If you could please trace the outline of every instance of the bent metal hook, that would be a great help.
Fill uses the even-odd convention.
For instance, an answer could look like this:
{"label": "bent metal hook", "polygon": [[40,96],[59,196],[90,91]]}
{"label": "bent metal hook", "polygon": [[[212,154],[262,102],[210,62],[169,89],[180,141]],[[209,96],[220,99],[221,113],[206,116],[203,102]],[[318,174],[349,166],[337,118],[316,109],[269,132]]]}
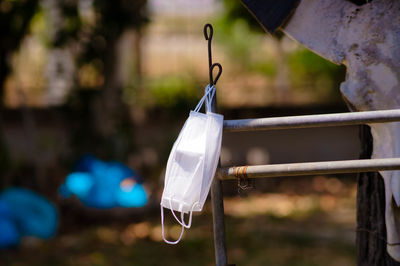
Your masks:
{"label": "bent metal hook", "polygon": [[[211,24],[207,23],[204,27],[204,36],[205,38],[208,42],[208,52],[209,72],[209,84],[212,85],[216,85],[217,82],[222,73],[222,66],[218,63],[212,63],[212,58],[211,43],[213,35],[213,28]],[[213,69],[217,66],[219,70],[217,75],[215,79],[213,77]]]}

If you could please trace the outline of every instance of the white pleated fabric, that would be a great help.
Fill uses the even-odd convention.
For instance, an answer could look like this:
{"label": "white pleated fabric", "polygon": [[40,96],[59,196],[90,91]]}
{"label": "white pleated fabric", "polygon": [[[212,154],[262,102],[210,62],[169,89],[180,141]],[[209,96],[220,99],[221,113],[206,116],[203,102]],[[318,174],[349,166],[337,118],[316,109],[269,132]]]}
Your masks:
{"label": "white pleated fabric", "polygon": [[[164,185],[164,189],[161,201],[161,213],[162,233],[164,241],[170,244],[175,244],[179,242],[183,234],[184,228],[190,228],[192,220],[192,212],[202,210],[213,180],[219,159],[221,146],[223,125],[223,117],[222,115],[211,112],[211,101],[215,93],[215,86],[207,86],[204,95],[197,106],[194,111],[190,111],[189,116],[172,148],[167,164]],[[182,226],[181,234],[178,240],[174,241],[169,241],[165,238],[164,229],[164,208],[170,209],[177,222]],[[206,113],[198,112],[205,101],[206,103]],[[183,215],[189,213],[189,219],[186,224]],[[181,212],[180,220],[175,212]]]}

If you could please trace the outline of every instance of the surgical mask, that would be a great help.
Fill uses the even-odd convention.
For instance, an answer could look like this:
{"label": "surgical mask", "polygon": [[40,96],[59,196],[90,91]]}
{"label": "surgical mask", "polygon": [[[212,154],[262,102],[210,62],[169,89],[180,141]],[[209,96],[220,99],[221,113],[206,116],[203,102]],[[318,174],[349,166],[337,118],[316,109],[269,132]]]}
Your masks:
{"label": "surgical mask", "polygon": [[[220,154],[223,124],[223,116],[215,113],[211,113],[211,102],[215,92],[215,86],[207,86],[204,95],[193,112],[192,110],[172,148],[167,164],[165,178],[164,189],[161,201],[161,213],[162,235],[165,242],[171,244],[177,244],[181,239],[185,228],[191,228],[192,214],[195,211],[201,212],[210,189],[211,185],[217,166]],[[170,209],[174,218],[182,227],[179,239],[175,241],[169,241],[165,238],[164,229],[164,208]],[[199,112],[204,102],[206,102],[206,113]],[[185,213],[189,215],[188,223],[185,223],[184,217]],[[175,212],[180,212],[180,220]]]}

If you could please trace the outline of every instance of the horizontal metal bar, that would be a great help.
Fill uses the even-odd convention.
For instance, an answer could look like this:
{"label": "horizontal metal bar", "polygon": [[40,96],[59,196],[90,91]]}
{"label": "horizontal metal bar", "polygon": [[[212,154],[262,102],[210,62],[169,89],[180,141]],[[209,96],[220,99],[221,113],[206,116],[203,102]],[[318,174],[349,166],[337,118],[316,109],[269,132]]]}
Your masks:
{"label": "horizontal metal bar", "polygon": [[244,166],[220,168],[217,171],[218,178],[223,180],[227,179],[246,178],[260,178],[267,177],[290,176],[325,174],[352,173],[359,172],[368,172],[388,170],[400,170],[400,158],[388,158],[386,159],[376,159],[354,160],[337,161],[317,162],[301,163],[279,164],[266,165]]}
{"label": "horizontal metal bar", "polygon": [[362,124],[392,122],[400,121],[400,109],[396,109],[392,110],[371,111],[359,112],[340,113],[316,115],[290,116],[284,117],[262,118],[254,119],[224,120],[224,131],[244,131],[267,130],[287,129],[294,128],[324,127],[333,126],[338,126]]}

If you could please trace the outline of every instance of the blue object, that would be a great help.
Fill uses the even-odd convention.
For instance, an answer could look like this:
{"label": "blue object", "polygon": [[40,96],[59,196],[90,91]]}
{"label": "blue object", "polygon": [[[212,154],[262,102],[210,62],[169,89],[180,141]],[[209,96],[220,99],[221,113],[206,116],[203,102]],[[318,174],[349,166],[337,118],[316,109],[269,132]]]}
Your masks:
{"label": "blue object", "polygon": [[59,187],[59,195],[63,198],[68,198],[72,196],[73,194],[67,187],[65,183],[63,184]]}
{"label": "blue object", "polygon": [[0,249],[5,248],[12,247],[18,245],[18,244],[20,240],[20,236],[15,224],[12,218],[10,206],[5,202],[0,200]]}
{"label": "blue object", "polygon": [[91,155],[85,155],[77,163],[74,171],[67,176],[65,182],[60,186],[59,192],[64,198],[74,194],[85,206],[104,209],[116,207],[143,207],[147,202],[148,198],[145,190],[142,185],[143,181],[134,171],[125,165],[116,161],[106,162],[102,161]]}
{"label": "blue object", "polygon": [[42,238],[50,238],[56,233],[58,225],[58,214],[56,209],[53,204],[43,197],[29,190],[20,188],[8,188],[0,196],[0,201],[8,205],[9,207],[9,215],[15,223],[16,226],[21,236],[34,236]]}
{"label": "blue object", "polygon": [[1,217],[9,219],[12,217],[11,212],[10,206],[5,202],[0,200],[0,217]]}
{"label": "blue object", "polygon": [[13,247],[18,245],[20,240],[20,235],[17,228],[15,224],[11,219],[4,217],[0,216],[0,249],[5,248]]}
{"label": "blue object", "polygon": [[66,189],[70,191],[71,193],[83,198],[87,196],[93,186],[93,180],[92,176],[88,173],[82,172],[76,172],[69,174],[66,178],[65,183]]}
{"label": "blue object", "polygon": [[143,187],[142,185],[137,183],[132,188],[128,189],[120,188],[116,193],[116,200],[118,204],[119,205],[123,207],[140,207],[145,206],[148,200],[146,192]]}

